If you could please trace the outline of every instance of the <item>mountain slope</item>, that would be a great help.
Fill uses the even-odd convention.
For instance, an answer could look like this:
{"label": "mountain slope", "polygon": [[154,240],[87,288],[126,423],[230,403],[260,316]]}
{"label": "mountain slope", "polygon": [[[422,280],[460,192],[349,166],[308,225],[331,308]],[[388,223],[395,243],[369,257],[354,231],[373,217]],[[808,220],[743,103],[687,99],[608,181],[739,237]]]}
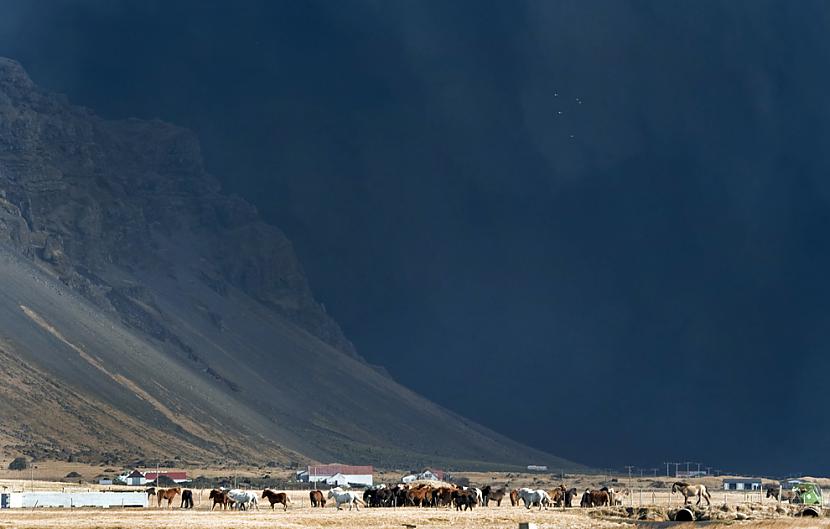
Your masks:
{"label": "mountain slope", "polygon": [[577,465],[521,445],[443,409],[403,387],[362,360],[336,324],[313,297],[288,239],[278,230],[260,221],[254,208],[237,198],[223,196],[215,179],[205,172],[196,139],[189,131],[157,121],[107,121],[35,87],[18,63],[0,58],[0,282],[0,438],[6,452],[22,452],[41,457],[77,457],[116,462],[140,458],[180,458],[191,462],[340,461],[407,467],[428,464],[503,466],[542,463],[569,470]]}

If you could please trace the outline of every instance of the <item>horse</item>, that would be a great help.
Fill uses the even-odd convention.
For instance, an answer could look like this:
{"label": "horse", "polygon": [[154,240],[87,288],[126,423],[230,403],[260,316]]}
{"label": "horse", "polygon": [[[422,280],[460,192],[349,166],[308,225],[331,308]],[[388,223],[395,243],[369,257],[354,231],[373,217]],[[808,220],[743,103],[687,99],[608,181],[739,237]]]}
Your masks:
{"label": "horse", "polygon": [[489,485],[482,488],[483,504],[485,506],[489,506],[489,501],[492,500],[496,502],[497,506],[500,506],[501,502],[506,494],[506,490],[504,488],[498,489],[494,489]]}
{"label": "horse", "polygon": [[457,489],[452,492],[452,499],[457,511],[466,510],[472,510],[478,502],[477,496],[474,490],[470,489]]}
{"label": "horse", "polygon": [[695,505],[700,505],[701,499],[706,499],[707,505],[711,505],[710,497],[711,498],[704,484],[697,485],[693,485],[683,482],[675,482],[672,486],[672,494],[679,491],[684,497],[684,505],[689,503],[689,498],[696,496],[699,498]]}
{"label": "horse", "polygon": [[565,508],[573,508],[572,502],[574,497],[578,494],[577,489],[575,487],[566,490],[564,496],[564,503]]}
{"label": "horse", "polygon": [[766,498],[772,497],[779,501],[787,501],[792,503],[797,499],[799,494],[797,490],[786,490],[782,491],[781,487],[766,488]]}
{"label": "horse", "polygon": [[181,493],[181,487],[175,487],[171,488],[165,489],[162,488],[156,489],[157,503],[160,508],[163,500],[167,500],[167,507],[170,508],[173,500],[175,496]]}
{"label": "horse", "polygon": [[191,490],[186,489],[182,491],[182,498],[180,508],[184,508],[186,509],[193,508],[194,506],[193,498]]}
{"label": "horse", "polygon": [[291,501],[287,494],[283,492],[277,493],[269,489],[265,489],[262,494],[263,499],[267,498],[269,500],[272,510],[274,509],[274,505],[278,503],[283,504],[285,512],[288,505]]}
{"label": "horse", "polygon": [[587,489],[583,494],[580,504],[581,507],[596,507],[609,505],[611,500],[611,495],[607,489],[595,491],[593,490]]}
{"label": "horse", "polygon": [[520,502],[519,495],[519,491],[516,489],[510,491],[509,496],[511,504],[511,506],[518,506]]}
{"label": "horse", "polygon": [[356,493],[349,491],[344,491],[341,487],[336,487],[329,490],[327,497],[335,499],[337,510],[341,510],[341,505],[344,503],[348,503],[350,507],[349,510],[351,511],[353,506],[358,512],[360,503],[365,506],[365,503],[360,499]]}
{"label": "horse", "polygon": [[241,510],[247,510],[249,502],[254,508],[258,510],[257,495],[249,491],[243,491],[239,489],[233,489],[227,492],[228,498],[237,504]]}
{"label": "horse", "polygon": [[551,499],[548,493],[541,489],[535,489],[523,488],[518,491],[519,497],[523,502],[528,510],[534,505],[538,504],[541,511],[544,506],[545,510],[551,503]]}
{"label": "horse", "polygon": [[210,510],[213,510],[217,504],[221,505],[223,510],[228,508],[230,501],[228,497],[226,492],[219,490],[214,489],[210,491],[209,499],[214,500]]}
{"label": "horse", "polygon": [[312,507],[325,507],[326,502],[326,498],[324,496],[322,491],[318,490],[313,490],[309,492],[310,503]]}
{"label": "horse", "polygon": [[150,487],[146,489],[145,492],[148,496],[148,502],[150,497],[151,496],[155,496],[156,494],[156,488],[154,487]]}
{"label": "horse", "polygon": [[407,504],[420,507],[425,506],[431,506],[432,492],[433,488],[429,485],[420,485],[410,489],[407,493],[406,500],[407,498]]}
{"label": "horse", "polygon": [[564,500],[565,490],[565,486],[561,485],[549,491],[548,491],[552,504],[557,507],[561,506]]}

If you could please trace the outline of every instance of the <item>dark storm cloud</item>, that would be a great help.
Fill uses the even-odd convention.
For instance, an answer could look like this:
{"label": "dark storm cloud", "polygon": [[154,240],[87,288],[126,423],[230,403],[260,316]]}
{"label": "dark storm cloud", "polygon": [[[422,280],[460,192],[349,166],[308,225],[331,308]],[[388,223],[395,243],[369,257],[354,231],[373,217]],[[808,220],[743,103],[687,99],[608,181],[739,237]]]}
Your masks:
{"label": "dark storm cloud", "polygon": [[597,466],[693,459],[738,470],[827,472],[820,447],[830,439],[830,428],[815,420],[828,398],[820,376],[827,367],[827,246],[830,119],[826,4],[811,2],[373,2],[242,3],[239,7],[219,2],[64,2],[39,9],[26,2],[1,2],[0,53],[20,59],[39,82],[111,117],[159,117],[194,128],[201,136],[208,165],[230,190],[244,195],[294,239],[317,293],[370,362],[384,364],[396,378],[459,412],[535,446]]}

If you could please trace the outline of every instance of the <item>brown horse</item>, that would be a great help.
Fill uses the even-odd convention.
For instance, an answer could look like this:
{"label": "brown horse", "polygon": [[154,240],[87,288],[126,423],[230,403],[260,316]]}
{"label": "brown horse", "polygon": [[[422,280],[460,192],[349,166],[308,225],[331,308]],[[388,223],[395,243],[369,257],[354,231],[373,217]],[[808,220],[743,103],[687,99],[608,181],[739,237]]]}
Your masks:
{"label": "brown horse", "polygon": [[312,507],[321,507],[321,508],[325,507],[326,499],[322,491],[318,490],[313,490],[309,492],[310,503]]}
{"label": "brown horse", "polygon": [[291,501],[287,494],[283,492],[278,493],[270,490],[271,489],[265,489],[262,494],[262,499],[267,498],[271,504],[271,508],[274,509],[274,505],[278,503],[283,504],[285,512],[288,505]]}
{"label": "brown horse", "polygon": [[213,489],[209,495],[209,499],[214,500],[210,510],[213,510],[217,504],[221,506],[223,510],[227,509],[230,502],[230,500],[225,492],[219,490]]}
{"label": "brown horse", "polygon": [[606,490],[586,490],[582,497],[580,504],[581,507],[593,507],[606,506],[610,504],[610,493]]}
{"label": "brown horse", "polygon": [[167,500],[167,508],[171,508],[171,505],[174,498],[181,493],[181,487],[172,487],[174,488],[160,489],[156,489],[157,503],[160,508],[163,500]]}
{"label": "brown horse", "polygon": [[511,506],[518,506],[520,501],[519,497],[519,493],[517,489],[515,489],[510,491],[509,496],[511,504]]}

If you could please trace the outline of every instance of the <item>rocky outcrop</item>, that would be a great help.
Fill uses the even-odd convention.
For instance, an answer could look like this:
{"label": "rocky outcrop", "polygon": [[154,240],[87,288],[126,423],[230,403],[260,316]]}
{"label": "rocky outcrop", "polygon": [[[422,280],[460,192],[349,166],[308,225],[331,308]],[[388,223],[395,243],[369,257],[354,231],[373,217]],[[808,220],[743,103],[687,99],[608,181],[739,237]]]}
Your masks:
{"label": "rocky outcrop", "polygon": [[107,121],[82,108],[69,105],[64,97],[39,90],[17,62],[0,58],[0,240],[14,245],[21,253],[50,267],[63,281],[106,310],[116,312],[127,323],[157,336],[166,334],[163,319],[152,320],[152,313],[133,310],[112,283],[113,268],[167,270],[170,264],[165,248],[177,247],[176,258],[198,262],[201,276],[220,292],[225,283],[239,288],[330,344],[355,356],[355,351],[338,326],[316,302],[290,242],[281,231],[260,221],[256,209],[241,199],[222,195],[218,181],[205,170],[197,138],[188,130],[159,121]]}

